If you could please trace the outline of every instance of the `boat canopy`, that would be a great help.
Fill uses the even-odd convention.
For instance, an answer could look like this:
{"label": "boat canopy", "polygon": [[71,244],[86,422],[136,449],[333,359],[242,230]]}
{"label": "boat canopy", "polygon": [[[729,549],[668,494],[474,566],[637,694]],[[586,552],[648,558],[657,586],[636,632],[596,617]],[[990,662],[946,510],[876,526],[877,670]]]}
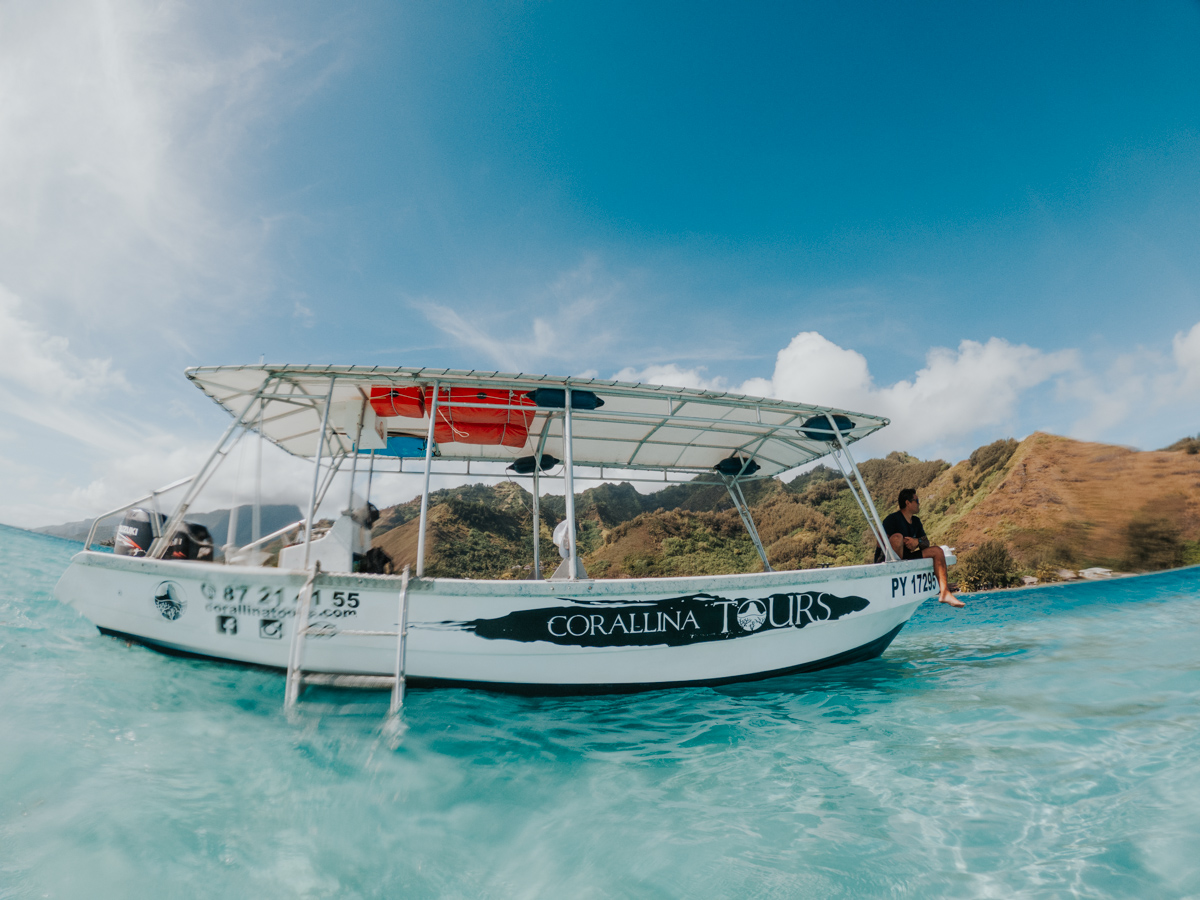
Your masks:
{"label": "boat canopy", "polygon": [[[758,469],[744,466],[741,477],[768,478],[836,451],[838,435],[847,445],[889,424],[886,418],[821,406],[714,391],[597,379],[443,369],[339,366],[252,365],[189,368],[185,375],[249,428],[294,455],[306,458],[374,451],[382,455],[424,456],[430,413],[434,412],[435,455],[440,459],[508,463],[539,454],[572,459],[575,466],[597,466],[695,474],[711,471],[725,459],[753,460]],[[563,447],[565,392],[571,392],[572,454]]]}

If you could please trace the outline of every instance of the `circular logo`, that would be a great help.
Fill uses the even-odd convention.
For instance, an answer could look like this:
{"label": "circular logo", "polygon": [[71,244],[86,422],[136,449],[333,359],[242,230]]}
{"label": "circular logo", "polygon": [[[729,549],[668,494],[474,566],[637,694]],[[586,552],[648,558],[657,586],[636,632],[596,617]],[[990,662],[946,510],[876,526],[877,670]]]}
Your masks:
{"label": "circular logo", "polygon": [[161,615],[166,619],[172,621],[177,620],[183,613],[186,607],[186,600],[181,586],[174,581],[164,581],[158,587],[154,596],[154,602]]}
{"label": "circular logo", "polygon": [[763,603],[757,600],[746,600],[738,607],[737,620],[739,625],[743,630],[752,632],[758,630],[764,623],[766,616],[766,609]]}

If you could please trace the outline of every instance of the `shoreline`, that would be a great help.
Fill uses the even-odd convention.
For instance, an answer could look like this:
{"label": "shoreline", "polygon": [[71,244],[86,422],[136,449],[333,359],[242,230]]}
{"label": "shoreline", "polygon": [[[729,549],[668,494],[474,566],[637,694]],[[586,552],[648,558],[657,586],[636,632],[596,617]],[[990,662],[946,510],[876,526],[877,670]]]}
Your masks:
{"label": "shoreline", "polygon": [[1096,584],[1117,581],[1124,581],[1134,578],[1152,577],[1181,572],[1189,569],[1200,570],[1200,564],[1189,565],[1149,572],[1135,573],[1124,573],[1107,577],[1090,579],[1082,578],[1052,582],[992,589],[982,591],[955,593],[960,597],[982,597],[994,594],[1054,588],[1060,588],[1085,584]]}

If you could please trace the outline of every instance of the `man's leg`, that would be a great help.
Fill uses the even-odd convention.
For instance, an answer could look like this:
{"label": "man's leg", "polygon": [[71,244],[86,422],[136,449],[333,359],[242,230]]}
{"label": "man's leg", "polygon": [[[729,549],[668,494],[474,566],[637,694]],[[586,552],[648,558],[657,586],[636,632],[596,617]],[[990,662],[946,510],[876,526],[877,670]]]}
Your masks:
{"label": "man's leg", "polygon": [[960,608],[966,605],[948,590],[948,575],[944,552],[939,545],[923,549],[922,557],[932,559],[936,576],[939,584],[939,602],[946,603],[953,607]]}

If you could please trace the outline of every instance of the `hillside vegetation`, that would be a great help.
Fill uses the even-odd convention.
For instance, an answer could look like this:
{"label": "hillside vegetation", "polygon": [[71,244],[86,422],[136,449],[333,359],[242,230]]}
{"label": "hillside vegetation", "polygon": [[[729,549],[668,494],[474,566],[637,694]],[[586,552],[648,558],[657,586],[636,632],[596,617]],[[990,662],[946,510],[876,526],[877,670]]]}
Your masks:
{"label": "hillside vegetation", "polygon": [[[955,546],[964,560],[988,544],[979,561],[1009,558],[1014,572],[1042,573],[1096,565],[1135,572],[1200,561],[1200,458],[1185,440],[1167,450],[1142,452],[1037,433],[1022,442],[1003,440],[981,447],[957,465],[921,460],[900,451],[859,464],[882,516],[895,509],[895,497],[904,486],[917,489],[922,501],[922,518],[933,541]],[[644,495],[629,484],[607,484],[576,495],[580,550],[585,567],[594,578],[690,575],[760,571],[761,562],[723,486],[682,484]],[[875,547],[862,515],[838,471],[820,465],[786,484],[774,478],[747,485],[746,494],[772,566],[778,570],[860,564],[871,560]],[[507,482],[437,491],[431,495],[426,570],[432,576],[487,578],[529,578],[532,573],[532,496],[519,483]],[[374,529],[375,541],[400,565],[416,561],[418,500],[386,509]],[[540,555],[545,577],[561,560],[549,536],[566,511],[563,496],[542,497]]]}

